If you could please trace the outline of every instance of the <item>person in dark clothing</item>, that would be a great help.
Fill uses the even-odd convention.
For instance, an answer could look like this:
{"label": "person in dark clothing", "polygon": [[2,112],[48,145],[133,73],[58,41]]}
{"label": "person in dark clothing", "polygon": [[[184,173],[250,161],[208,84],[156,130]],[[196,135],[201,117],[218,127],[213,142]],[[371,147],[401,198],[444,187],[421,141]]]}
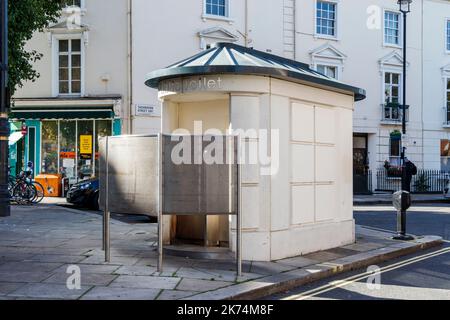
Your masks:
{"label": "person in dark clothing", "polygon": [[417,167],[407,158],[405,158],[405,164],[406,178],[405,185],[406,183],[405,190],[406,191],[411,192],[411,186],[412,176],[416,175],[417,173]]}

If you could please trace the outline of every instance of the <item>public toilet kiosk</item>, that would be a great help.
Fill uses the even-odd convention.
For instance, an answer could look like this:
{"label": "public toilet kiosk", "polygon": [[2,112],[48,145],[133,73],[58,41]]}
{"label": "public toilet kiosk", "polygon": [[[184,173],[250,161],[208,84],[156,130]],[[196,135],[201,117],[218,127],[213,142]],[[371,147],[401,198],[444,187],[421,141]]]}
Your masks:
{"label": "public toilet kiosk", "polygon": [[[308,65],[256,50],[229,43],[218,43],[209,49],[166,68],[152,72],[148,76],[146,85],[158,89],[162,107],[162,134],[221,135],[238,134],[242,160],[239,187],[241,191],[240,208],[242,216],[242,256],[243,260],[268,261],[291,257],[349,244],[355,242],[355,227],[352,208],[352,116],[355,101],[365,99],[365,91],[335,80],[310,69]],[[210,215],[206,216],[164,216],[164,230],[162,236],[165,245],[183,242],[215,247],[228,247],[235,251],[236,217]]]}

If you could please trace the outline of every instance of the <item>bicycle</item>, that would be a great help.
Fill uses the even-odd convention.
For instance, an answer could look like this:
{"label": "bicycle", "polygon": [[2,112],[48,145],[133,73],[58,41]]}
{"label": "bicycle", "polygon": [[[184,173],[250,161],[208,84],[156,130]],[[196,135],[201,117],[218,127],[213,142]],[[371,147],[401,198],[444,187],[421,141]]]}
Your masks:
{"label": "bicycle", "polygon": [[11,201],[12,200],[19,204],[34,204],[38,203],[42,201],[44,197],[44,188],[39,182],[35,181],[31,178],[33,172],[27,171],[22,171],[16,178],[10,177],[8,187],[10,190]]}

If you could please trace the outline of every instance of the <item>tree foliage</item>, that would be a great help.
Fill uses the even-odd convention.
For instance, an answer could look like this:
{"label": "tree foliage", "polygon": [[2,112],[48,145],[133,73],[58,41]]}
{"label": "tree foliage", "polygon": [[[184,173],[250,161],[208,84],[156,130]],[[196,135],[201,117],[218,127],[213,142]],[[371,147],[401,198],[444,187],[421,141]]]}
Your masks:
{"label": "tree foliage", "polygon": [[9,85],[12,95],[17,87],[22,87],[25,81],[35,81],[40,75],[34,68],[33,64],[44,56],[35,50],[26,48],[26,44],[32,37],[35,31],[42,32],[51,23],[56,23],[65,0],[8,0],[9,20],[9,37],[8,41],[9,67]]}

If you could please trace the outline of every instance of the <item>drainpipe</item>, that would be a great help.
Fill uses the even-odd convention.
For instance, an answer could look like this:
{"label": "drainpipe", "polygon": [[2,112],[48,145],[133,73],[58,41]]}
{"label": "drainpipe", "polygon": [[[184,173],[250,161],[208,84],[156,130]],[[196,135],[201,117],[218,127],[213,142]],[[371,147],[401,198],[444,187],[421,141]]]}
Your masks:
{"label": "drainpipe", "polygon": [[245,47],[248,47],[249,45],[249,39],[248,41],[249,33],[249,28],[248,17],[249,19],[248,12],[248,0],[245,0],[245,38]]}
{"label": "drainpipe", "polygon": [[297,32],[297,1],[295,0],[293,2],[293,16],[294,34],[293,42],[294,50],[294,60],[297,60],[297,49],[296,45],[297,41],[296,42]]}
{"label": "drainpipe", "polygon": [[132,135],[133,129],[133,121],[132,117],[133,111],[133,91],[132,93],[133,85],[133,76],[132,45],[132,0],[128,0],[127,9],[128,36],[127,51],[128,76],[127,86],[128,85],[127,91],[128,97],[127,96],[128,104],[128,128],[127,133]]}

